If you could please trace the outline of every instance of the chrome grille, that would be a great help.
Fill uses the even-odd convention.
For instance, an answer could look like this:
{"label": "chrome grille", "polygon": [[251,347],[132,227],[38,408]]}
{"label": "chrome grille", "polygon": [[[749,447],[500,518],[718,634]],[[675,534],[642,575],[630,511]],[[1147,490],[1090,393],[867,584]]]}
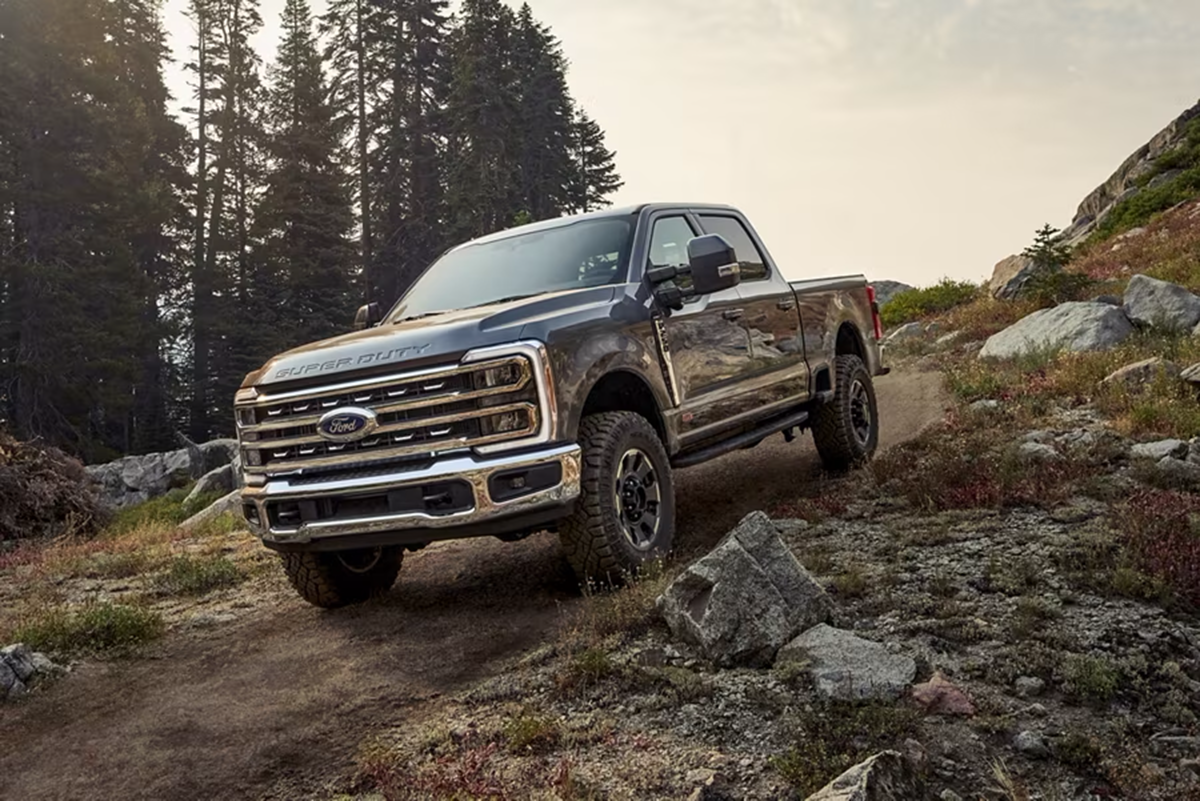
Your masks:
{"label": "chrome grille", "polygon": [[[244,469],[249,473],[273,473],[334,466],[350,467],[377,461],[492,444],[532,436],[542,425],[532,365],[524,356],[509,356],[480,363],[363,380],[309,390],[260,395],[237,406],[238,433],[244,450]],[[348,407],[367,409],[376,415],[378,426],[361,440],[333,443],[317,433],[322,414]]]}

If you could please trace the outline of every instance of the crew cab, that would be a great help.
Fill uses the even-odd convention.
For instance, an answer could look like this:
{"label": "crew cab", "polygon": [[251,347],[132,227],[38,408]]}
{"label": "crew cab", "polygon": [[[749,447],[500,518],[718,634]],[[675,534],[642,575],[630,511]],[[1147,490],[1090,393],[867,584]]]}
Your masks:
{"label": "crew cab", "polygon": [[580,582],[616,583],[672,551],[676,534],[674,471],[756,445],[769,436],[812,430],[818,455],[829,470],[849,470],[871,459],[880,434],[873,378],[888,371],[881,363],[881,326],[873,289],[862,275],[788,282],[745,214],[728,205],[658,203],[611,209],[520,226],[458,245],[437,258],[388,310],[371,303],[359,309],[352,332],[279,354],[245,378],[235,399],[235,414],[244,476],[243,507],[247,523],[266,546],[280,553],[291,583],[305,600],[325,608],[357,603],[391,589],[406,554],[441,540],[487,536],[512,542],[544,530],[555,531]]}

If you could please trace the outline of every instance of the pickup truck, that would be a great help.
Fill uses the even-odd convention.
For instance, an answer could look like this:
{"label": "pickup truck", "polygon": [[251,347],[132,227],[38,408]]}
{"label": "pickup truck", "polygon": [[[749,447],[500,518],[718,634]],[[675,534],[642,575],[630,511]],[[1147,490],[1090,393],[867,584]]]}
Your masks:
{"label": "pickup truck", "polygon": [[327,608],[359,603],[392,588],[406,553],[446,539],[489,536],[512,542],[542,531],[555,531],[580,583],[617,584],[673,551],[676,511],[673,471],[756,445],[769,436],[811,430],[823,465],[834,472],[852,469],[873,458],[880,430],[873,377],[881,375],[882,329],[873,290],[862,275],[787,282],[745,214],[725,204],[643,204],[519,226],[453,247],[436,259],[386,313],[375,303],[360,308],[350,333],[284,352],[246,376],[234,400],[246,522],[264,545],[278,552],[292,584],[307,602]]}

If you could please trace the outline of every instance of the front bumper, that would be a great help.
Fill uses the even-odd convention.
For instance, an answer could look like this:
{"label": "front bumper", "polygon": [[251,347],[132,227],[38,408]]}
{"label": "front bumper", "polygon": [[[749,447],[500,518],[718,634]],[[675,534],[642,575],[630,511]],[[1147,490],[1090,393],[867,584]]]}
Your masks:
{"label": "front bumper", "polygon": [[[580,493],[581,449],[572,444],[532,452],[483,458],[470,455],[454,456],[417,469],[322,480],[300,477],[277,478],[260,487],[245,487],[241,494],[246,519],[252,531],[269,547],[285,550],[295,548],[321,550],[356,547],[363,543],[413,545],[460,537],[514,533],[567,512]],[[422,497],[428,487],[452,487],[450,508],[444,511],[399,507],[362,515],[353,511],[383,504],[393,506]],[[311,510],[307,516],[298,511],[290,520],[291,510]]]}

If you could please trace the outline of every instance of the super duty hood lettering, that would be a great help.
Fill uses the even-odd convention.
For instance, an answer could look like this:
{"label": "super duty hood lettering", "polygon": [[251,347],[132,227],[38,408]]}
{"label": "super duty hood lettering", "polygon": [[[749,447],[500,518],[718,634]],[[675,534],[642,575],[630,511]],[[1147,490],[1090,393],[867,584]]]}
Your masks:
{"label": "super duty hood lettering", "polygon": [[328,371],[336,371],[351,367],[367,366],[401,360],[415,356],[423,355],[431,349],[431,343],[415,346],[407,346],[362,354],[356,357],[348,357],[311,363],[303,365],[278,369],[272,374],[272,380],[280,380],[298,378]]}

